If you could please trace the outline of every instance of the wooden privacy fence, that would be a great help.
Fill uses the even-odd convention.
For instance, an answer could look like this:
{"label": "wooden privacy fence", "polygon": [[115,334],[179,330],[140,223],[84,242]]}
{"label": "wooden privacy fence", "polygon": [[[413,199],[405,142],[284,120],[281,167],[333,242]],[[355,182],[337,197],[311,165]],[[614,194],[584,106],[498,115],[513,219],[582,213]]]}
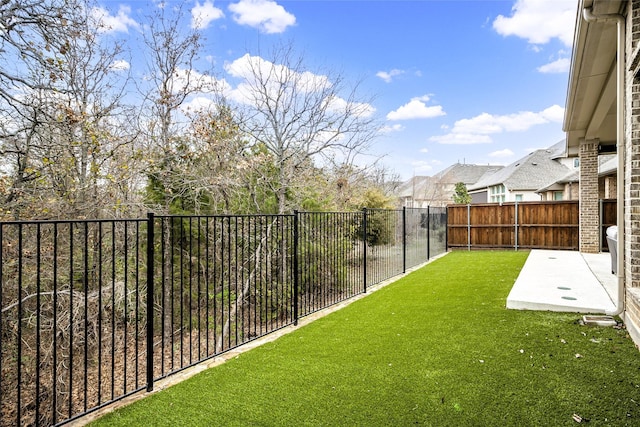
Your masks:
{"label": "wooden privacy fence", "polygon": [[[495,204],[448,205],[447,210],[448,225],[447,230],[448,234],[447,238],[448,248],[486,249],[491,248],[516,248],[572,250],[579,250],[579,201],[555,201],[541,202],[519,202]],[[608,226],[616,224],[616,200],[600,200],[600,210],[601,248],[606,249],[605,231]]]}
{"label": "wooden privacy fence", "polygon": [[495,204],[448,205],[448,248],[472,248],[476,249],[495,248],[536,248],[577,250],[579,246],[579,206],[577,201],[564,201],[560,202],[522,202]]}

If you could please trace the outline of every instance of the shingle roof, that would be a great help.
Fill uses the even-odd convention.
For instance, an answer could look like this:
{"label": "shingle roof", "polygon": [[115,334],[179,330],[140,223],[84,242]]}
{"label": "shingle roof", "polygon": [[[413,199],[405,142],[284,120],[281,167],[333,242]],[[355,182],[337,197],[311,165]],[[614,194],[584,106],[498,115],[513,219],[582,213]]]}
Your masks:
{"label": "shingle roof", "polygon": [[599,163],[599,175],[602,176],[611,174],[617,170],[618,163],[618,159],[616,154],[612,155],[602,156],[599,157],[600,162]]}
{"label": "shingle roof", "polygon": [[457,163],[445,169],[432,177],[426,176],[415,176],[400,185],[396,192],[397,196],[401,198],[410,198],[418,200],[433,198],[435,196],[443,196],[439,193],[448,185],[452,186],[459,182],[463,182],[468,186],[475,183],[487,174],[491,174],[504,167],[503,166],[489,165],[461,164]]}
{"label": "shingle roof", "polygon": [[509,165],[493,174],[484,177],[474,185],[469,187],[469,191],[485,188],[496,185],[504,184],[507,189],[511,191],[516,190],[529,190],[534,191],[544,187],[550,182],[554,182],[567,175],[571,170],[554,159],[558,157],[560,149],[564,150],[564,140],[546,149],[537,150]]}
{"label": "shingle roof", "polygon": [[396,192],[397,196],[402,198],[409,197],[413,198],[415,194],[416,195],[421,195],[425,194],[432,181],[432,178],[428,176],[414,176],[409,180],[401,184]]}
{"label": "shingle roof", "polygon": [[[615,154],[609,155],[602,155],[598,157],[599,169],[599,176],[602,176],[611,174],[617,170],[617,155]],[[546,191],[555,184],[565,184],[573,182],[579,182],[579,170],[574,170],[569,172],[564,176],[558,179],[549,182],[544,186],[537,190],[537,192],[541,192]]]}
{"label": "shingle roof", "polygon": [[464,164],[457,163],[440,172],[434,176],[434,179],[442,183],[450,183],[454,184],[462,181],[467,186],[474,184],[479,181],[482,177],[488,173],[493,173],[503,168],[503,166],[491,165],[486,165]]}
{"label": "shingle roof", "polygon": [[579,182],[579,170],[570,170],[567,174],[559,179],[548,182],[544,187],[539,188],[536,192],[539,193],[547,191],[555,185],[558,184],[563,184]]}

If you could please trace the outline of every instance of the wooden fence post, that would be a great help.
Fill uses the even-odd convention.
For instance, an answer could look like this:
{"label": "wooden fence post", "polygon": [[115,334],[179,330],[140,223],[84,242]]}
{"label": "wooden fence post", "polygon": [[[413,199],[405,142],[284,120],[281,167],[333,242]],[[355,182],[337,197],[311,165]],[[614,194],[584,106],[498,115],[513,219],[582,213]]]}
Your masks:
{"label": "wooden fence post", "polygon": [[468,230],[467,241],[468,251],[470,251],[471,247],[471,230],[470,211],[471,205],[467,203],[467,232]]}

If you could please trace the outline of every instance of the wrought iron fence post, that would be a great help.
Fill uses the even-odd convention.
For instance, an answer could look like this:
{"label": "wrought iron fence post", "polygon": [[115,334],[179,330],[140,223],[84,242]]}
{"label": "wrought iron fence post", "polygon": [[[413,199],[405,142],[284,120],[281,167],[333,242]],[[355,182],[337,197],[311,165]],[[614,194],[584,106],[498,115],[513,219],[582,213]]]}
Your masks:
{"label": "wrought iron fence post", "polygon": [[363,292],[366,293],[367,291],[367,208],[363,208],[362,213],[363,213],[362,228],[363,253]]}
{"label": "wrought iron fence post", "polygon": [[448,220],[449,217],[448,212],[448,205],[445,209],[445,252],[448,252],[448,233],[449,229]]}
{"label": "wrought iron fence post", "polygon": [[[23,227],[21,222],[18,225],[18,305],[17,342],[17,379],[16,418],[16,425],[22,425],[21,419],[22,413],[21,400],[22,402],[22,388],[21,384],[22,378],[22,320],[23,316],[22,295],[23,273]],[[69,296],[71,303],[72,301],[73,289],[70,282]],[[70,340],[70,354],[69,359],[72,360],[72,346],[73,342]],[[70,322],[69,330],[70,332],[70,339],[72,338],[72,323]],[[69,394],[69,399],[71,399],[71,394]],[[71,381],[69,383],[71,386]]]}
{"label": "wrought iron fence post", "polygon": [[154,282],[154,213],[150,212],[147,215],[147,279],[146,306],[147,314],[146,318],[147,324],[146,338],[147,354],[146,367],[147,371],[147,392],[153,391],[154,373],[154,360],[153,347],[154,329],[153,325],[154,321],[153,310]]}
{"label": "wrought iron fence post", "polygon": [[403,274],[406,273],[406,219],[406,206],[403,206],[402,215],[402,238],[403,252],[402,250],[403,256]]}
{"label": "wrought iron fence post", "polygon": [[294,210],[293,223],[293,285],[294,286],[293,293],[293,303],[294,325],[298,325],[299,311],[298,307],[299,301],[299,259],[298,255],[299,239],[299,214],[298,210]]}

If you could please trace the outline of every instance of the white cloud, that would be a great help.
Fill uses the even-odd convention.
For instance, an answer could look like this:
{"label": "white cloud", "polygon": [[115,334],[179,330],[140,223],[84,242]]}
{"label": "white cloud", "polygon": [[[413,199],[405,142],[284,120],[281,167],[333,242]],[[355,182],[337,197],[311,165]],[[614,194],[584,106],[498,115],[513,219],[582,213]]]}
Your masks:
{"label": "white cloud", "polygon": [[358,102],[349,102],[342,98],[337,96],[333,96],[325,100],[328,109],[334,112],[341,113],[348,113],[348,115],[365,118],[370,117],[375,113],[376,109],[371,104]]}
{"label": "white cloud", "polygon": [[241,78],[248,78],[251,73],[252,61],[256,61],[258,64],[265,60],[257,56],[253,57],[248,53],[237,59],[232,62],[225,63],[224,68],[227,73],[234,77]]}
{"label": "white cloud", "polygon": [[491,134],[505,132],[520,131],[524,131],[535,125],[548,122],[545,118],[539,114],[532,112],[520,112],[518,113],[501,116],[495,116],[487,113],[483,113],[470,119],[462,119],[454,124],[453,132],[466,133]]}
{"label": "white cloud", "polygon": [[556,104],[546,109],[539,113],[543,117],[549,122],[562,123],[564,119],[564,112],[565,112],[564,108]]}
{"label": "white cloud", "polygon": [[256,84],[255,79],[257,75],[260,76],[272,75],[272,86],[264,89],[274,91],[271,97],[276,98],[278,94],[274,92],[280,89],[279,82],[287,81],[296,86],[296,90],[300,92],[308,92],[319,91],[332,85],[327,76],[320,75],[307,72],[298,73],[290,69],[283,65],[273,63],[258,56],[253,56],[246,54],[232,62],[224,65],[224,69],[229,75],[242,81],[229,96],[237,102],[244,103],[251,102],[252,96],[252,86]]}
{"label": "white cloud", "polygon": [[[224,66],[225,71],[231,76],[241,81],[235,88],[227,88],[225,94],[229,99],[242,104],[252,104],[265,94],[255,94],[256,86],[260,87],[260,91],[266,90],[270,99],[280,98],[284,96],[295,96],[307,93],[330,93],[332,84],[327,76],[313,73],[308,71],[298,72],[280,64],[275,64],[258,56],[245,55]],[[338,96],[334,95],[323,99],[327,109],[337,112],[348,112],[349,116],[370,117],[377,111],[374,106],[368,103],[350,102]],[[256,82],[256,76],[270,76],[267,81]],[[285,89],[285,94],[281,93],[284,85],[289,85]]]}
{"label": "white cloud", "polygon": [[405,73],[405,71],[397,69],[393,69],[388,72],[384,71],[380,71],[375,75],[380,78],[387,83],[390,83],[393,79],[395,77],[401,75]]}
{"label": "white cloud", "polygon": [[489,157],[500,158],[510,157],[514,155],[513,151],[509,149],[504,149],[502,150],[494,151],[489,154]]}
{"label": "white cloud", "polygon": [[128,61],[124,60],[116,60],[111,64],[109,68],[113,71],[122,71],[130,69],[130,65]]}
{"label": "white cloud", "polygon": [[427,153],[429,152],[428,148],[423,148],[419,150],[421,151],[419,152],[423,153]]}
{"label": "white cloud", "polygon": [[212,21],[222,18],[224,14],[221,9],[215,7],[212,1],[207,0],[202,4],[196,1],[196,4],[191,11],[192,18],[191,21],[191,28],[196,29],[202,30],[207,28]]}
{"label": "white cloud", "polygon": [[489,143],[493,141],[489,135],[505,132],[518,132],[525,131],[534,126],[549,123],[561,123],[564,115],[564,109],[556,104],[539,112],[520,112],[508,115],[492,115],[487,113],[483,113],[473,118],[458,120],[448,134],[439,136],[433,136],[428,140],[444,144],[468,144]]}
{"label": "white cloud", "polygon": [[138,23],[134,19],[129,16],[131,13],[131,8],[127,6],[121,5],[119,8],[117,15],[111,15],[107,9],[100,7],[95,7],[91,9],[91,14],[93,21],[99,32],[106,33],[110,33],[121,32],[128,33],[129,28],[134,28],[136,29],[140,27]]}
{"label": "white cloud", "polygon": [[181,107],[184,112],[193,111],[199,111],[197,112],[206,111],[211,111],[215,109],[217,105],[213,98],[205,96],[198,96],[184,103]]}
{"label": "white cloud", "polygon": [[383,134],[387,134],[390,133],[403,131],[406,128],[400,124],[394,124],[390,126],[386,125],[381,128],[379,132]]}
{"label": "white cloud", "polygon": [[503,36],[512,35],[526,39],[530,44],[545,44],[555,37],[567,46],[571,46],[573,42],[573,36],[578,2],[566,0],[518,0],[512,8],[512,14],[508,17],[500,15],[493,21],[493,29]]}
{"label": "white cloud", "polygon": [[282,6],[271,0],[240,0],[239,2],[229,5],[229,9],[233,12],[235,21],[241,25],[245,25],[259,29],[260,31],[268,34],[281,33],[285,31],[287,27],[294,25],[296,21],[295,16],[285,10]]}
{"label": "white cloud", "polygon": [[474,133],[487,135],[497,133],[506,132],[525,131],[536,125],[552,122],[560,123],[562,120],[564,109],[557,104],[540,112],[522,112],[506,115],[492,115],[487,113],[483,113],[470,119],[463,119],[456,122],[452,130],[453,133]]}
{"label": "white cloud", "polygon": [[411,166],[413,167],[415,173],[416,172],[428,172],[433,170],[433,166],[429,163],[431,162],[426,161],[418,160],[420,161],[415,161],[411,162]]}
{"label": "white cloud", "polygon": [[184,112],[210,110],[215,106],[218,94],[227,94],[232,91],[231,87],[225,79],[220,79],[210,75],[200,73],[194,70],[182,69],[178,69],[172,77],[169,85],[174,94],[180,91],[189,91],[193,93],[182,105],[181,108]]}
{"label": "white cloud", "polygon": [[466,145],[487,143],[491,143],[492,139],[488,135],[484,135],[463,133],[450,133],[445,135],[437,136],[430,137],[429,140],[435,142],[442,144],[461,145]]}
{"label": "white cloud", "polygon": [[398,108],[397,110],[389,112],[386,117],[389,120],[403,120],[418,119],[431,118],[446,115],[442,108],[440,105],[432,106],[427,106],[425,102],[429,101],[429,96],[426,96],[414,98],[408,103]]}
{"label": "white cloud", "polygon": [[544,65],[537,68],[538,71],[542,73],[565,73],[569,71],[570,65],[570,58],[560,58],[560,59]]}

